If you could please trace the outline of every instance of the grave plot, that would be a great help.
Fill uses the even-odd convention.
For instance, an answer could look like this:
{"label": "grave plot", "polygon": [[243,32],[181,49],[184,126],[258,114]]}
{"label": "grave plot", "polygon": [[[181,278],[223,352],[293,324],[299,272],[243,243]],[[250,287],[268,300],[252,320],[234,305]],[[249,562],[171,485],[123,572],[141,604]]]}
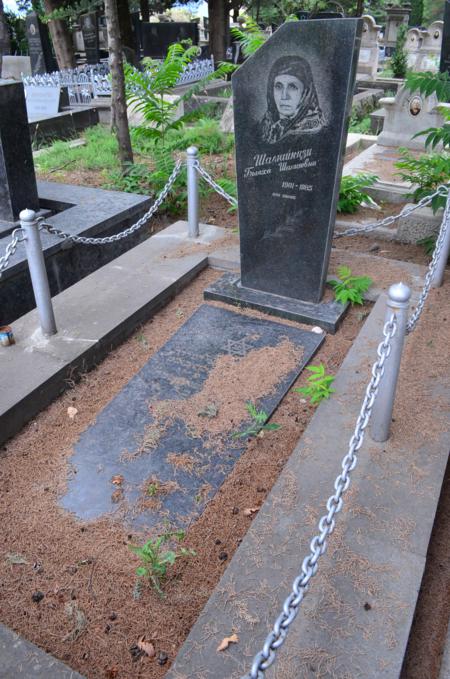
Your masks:
{"label": "grave plot", "polygon": [[[337,334],[326,339],[295,323],[264,318],[261,312],[225,309],[221,304],[202,304],[203,289],[219,277],[220,272],[208,270],[131,338],[37,418],[7,446],[2,462],[1,516],[9,516],[3,532],[7,549],[0,565],[3,622],[89,678],[102,679],[117,670],[119,677],[163,677],[266,497],[315,409],[289,387],[305,385],[306,374],[296,379],[297,372],[318,346],[313,363],[323,363],[334,375],[366,316],[357,309],[350,310]],[[128,545],[140,545],[168,529],[167,518],[172,529],[186,528],[186,536],[181,544],[197,553],[178,562],[164,583],[164,599],[145,583],[139,592],[135,570],[140,563]],[[179,437],[171,460],[182,457],[181,465],[167,463],[169,426],[164,433],[164,447],[138,452],[152,423],[150,395],[154,405],[170,405],[169,421],[176,420],[185,434],[192,414],[203,438]],[[232,438],[233,431],[244,431],[249,423],[245,407],[247,397],[270,414],[277,399],[288,390],[269,422],[281,425],[259,437]],[[151,659],[135,647],[140,638],[151,633],[157,656]],[[219,405],[217,417],[197,416],[202,393],[210,416]],[[219,382],[209,381],[215,368],[223,373]],[[127,393],[132,397],[125,407],[116,409]],[[255,374],[241,369],[252,360]],[[183,351],[181,364],[176,358],[175,349]],[[255,372],[261,359],[267,370]],[[111,497],[116,491],[122,496],[116,504]],[[196,408],[182,412],[189,401]],[[201,332],[192,334],[201,320]],[[179,378],[172,378],[175,364]]]}

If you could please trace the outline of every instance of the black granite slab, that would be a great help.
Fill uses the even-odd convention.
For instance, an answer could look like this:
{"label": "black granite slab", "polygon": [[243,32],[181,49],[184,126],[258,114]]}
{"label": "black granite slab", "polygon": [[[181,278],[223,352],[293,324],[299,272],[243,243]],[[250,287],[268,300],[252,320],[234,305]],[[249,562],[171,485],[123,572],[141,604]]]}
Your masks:
{"label": "black granite slab", "polygon": [[[217,359],[230,354],[238,360],[253,350],[276,346],[286,339],[303,351],[297,365],[279,380],[271,391],[257,401],[256,405],[270,415],[303,368],[324,340],[325,336],[267,320],[263,320],[204,304],[147,363],[113,400],[98,415],[95,423],[81,435],[70,460],[74,472],[68,484],[68,490],[60,504],[81,519],[91,520],[114,510],[125,521],[137,527],[157,526],[165,521],[179,525],[185,525],[200,514],[206,503],[216,492],[246,447],[246,441],[232,437],[233,431],[224,431],[219,434],[196,434],[180,416],[170,414],[153,448],[142,451],[142,443],[152,425],[161,424],[158,408],[161,401],[187,399],[200,392]],[[155,502],[141,506],[146,491],[145,484],[153,476],[163,483],[176,481],[177,489],[155,496]],[[167,457],[172,453],[189,455],[194,464],[191,469],[174,467]],[[115,475],[121,475],[123,496],[117,505],[112,495],[118,488],[111,482]],[[223,374],[224,385],[228,377]]]}
{"label": "black granite slab", "polygon": [[32,12],[26,16],[26,35],[29,49],[29,53],[31,64],[32,74],[50,72],[57,70],[57,63],[53,53],[48,27],[40,21],[36,13]]}
{"label": "black granite slab", "polygon": [[191,40],[193,44],[198,45],[198,24],[190,22],[161,22],[157,23],[141,22],[141,35],[143,54],[150,57],[157,58],[164,58],[170,45],[176,42],[180,42],[186,40]]}
{"label": "black granite slab", "polygon": [[88,12],[88,13],[80,15],[79,19],[80,21],[87,63],[92,64],[98,64],[100,60],[99,39],[97,19],[97,12]]}
{"label": "black granite slab", "polygon": [[264,45],[235,72],[232,77],[234,105],[242,286],[316,304],[321,301],[327,273],[348,123],[351,107],[362,23],[356,19],[318,19],[284,23]]}
{"label": "black granite slab", "polygon": [[39,205],[28,121],[25,100],[23,83],[2,82],[0,86],[0,221],[14,222],[18,219],[20,211],[26,208],[38,210]]}
{"label": "black granite slab", "polygon": [[335,334],[347,311],[349,304],[343,305],[335,301],[323,302],[317,304],[305,302],[286,297],[244,287],[241,285],[239,277],[234,273],[228,272],[204,290],[204,299],[219,301],[231,304],[235,306],[254,309],[274,316],[321,327],[330,334]]}
{"label": "black granite slab", "polygon": [[444,25],[443,29],[441,49],[440,64],[440,72],[446,72],[450,74],[450,0],[446,0],[444,10]]}

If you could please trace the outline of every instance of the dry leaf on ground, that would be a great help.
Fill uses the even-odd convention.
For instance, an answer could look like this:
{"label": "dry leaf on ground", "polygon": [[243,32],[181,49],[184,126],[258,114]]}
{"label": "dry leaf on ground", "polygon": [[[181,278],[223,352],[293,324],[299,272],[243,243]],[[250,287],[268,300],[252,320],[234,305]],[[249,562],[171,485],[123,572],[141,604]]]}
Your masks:
{"label": "dry leaf on ground", "polygon": [[229,646],[230,644],[234,643],[238,643],[239,639],[237,634],[233,633],[232,635],[223,639],[217,649],[217,651],[222,651],[226,650]]}
{"label": "dry leaf on ground", "polygon": [[143,651],[146,655],[150,657],[154,657],[156,653],[154,646],[150,641],[146,641],[145,638],[146,637],[142,637],[138,640],[137,644],[138,648]]}
{"label": "dry leaf on ground", "polygon": [[259,507],[254,507],[252,508],[247,508],[243,510],[243,514],[246,516],[250,516],[255,513],[259,511]]}
{"label": "dry leaf on ground", "polygon": [[73,407],[74,406],[69,406],[67,409],[67,413],[70,419],[74,419],[78,412],[77,408]]}

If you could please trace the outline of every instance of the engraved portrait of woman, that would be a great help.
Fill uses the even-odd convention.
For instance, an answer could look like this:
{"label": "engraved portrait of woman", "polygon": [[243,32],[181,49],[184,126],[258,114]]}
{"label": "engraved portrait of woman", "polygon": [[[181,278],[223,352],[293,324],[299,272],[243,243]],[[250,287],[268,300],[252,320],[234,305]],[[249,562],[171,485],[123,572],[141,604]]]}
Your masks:
{"label": "engraved portrait of woman", "polygon": [[269,143],[276,143],[288,135],[320,130],[326,123],[320,106],[309,63],[304,58],[297,56],[287,56],[279,58],[275,61],[270,71],[267,86],[267,110],[258,125],[262,140]]}

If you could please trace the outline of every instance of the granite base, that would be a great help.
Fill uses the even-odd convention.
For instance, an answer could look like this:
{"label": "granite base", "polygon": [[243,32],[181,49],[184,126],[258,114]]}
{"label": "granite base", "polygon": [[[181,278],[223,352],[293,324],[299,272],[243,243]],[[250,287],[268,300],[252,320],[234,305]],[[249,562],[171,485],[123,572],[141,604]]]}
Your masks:
{"label": "granite base", "polygon": [[335,334],[349,306],[334,302],[311,303],[248,288],[241,286],[239,277],[233,273],[226,273],[214,283],[204,290],[204,299],[224,302],[236,306],[254,309],[278,317],[318,326],[330,333]]}

